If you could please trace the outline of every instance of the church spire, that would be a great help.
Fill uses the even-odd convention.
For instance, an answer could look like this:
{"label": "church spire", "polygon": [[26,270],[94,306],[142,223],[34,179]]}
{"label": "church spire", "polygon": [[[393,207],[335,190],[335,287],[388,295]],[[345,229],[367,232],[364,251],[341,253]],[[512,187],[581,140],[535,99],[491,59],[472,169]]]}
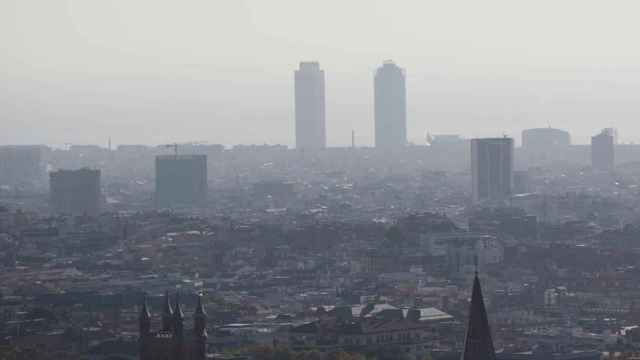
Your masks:
{"label": "church spire", "polygon": [[172,307],[170,302],[169,293],[167,290],[165,293],[163,309],[162,316],[162,330],[165,331],[171,331],[173,327],[173,312]]}
{"label": "church spire", "polygon": [[147,298],[146,293],[143,296],[142,306],[139,317],[139,344],[140,360],[151,360],[151,354],[149,344],[151,328],[151,315],[147,303]]}
{"label": "church spire", "polygon": [[198,293],[197,298],[197,307],[194,313],[194,325],[193,360],[205,360],[207,357],[207,336],[208,338],[206,327],[207,316],[206,312],[202,303],[202,295]]}
{"label": "church spire", "polygon": [[173,360],[185,360],[184,353],[184,314],[183,314],[180,302],[180,290],[176,295],[176,299],[173,314]]}
{"label": "church spire", "polygon": [[173,314],[173,325],[174,335],[182,336],[184,316],[180,302],[180,292],[178,291],[176,295],[176,299]]}
{"label": "church spire", "polygon": [[207,336],[206,326],[207,316],[206,312],[202,303],[202,295],[198,294],[197,297],[197,305],[196,309],[194,313],[194,332],[196,336],[208,337]]}
{"label": "church spire", "polygon": [[147,303],[147,297],[146,292],[143,296],[142,308],[139,317],[139,331],[141,337],[149,333],[151,325],[151,315]]}
{"label": "church spire", "polygon": [[470,308],[463,353],[460,360],[496,360],[495,353],[486,311],[482,294],[479,278],[478,278],[477,269],[474,278]]}

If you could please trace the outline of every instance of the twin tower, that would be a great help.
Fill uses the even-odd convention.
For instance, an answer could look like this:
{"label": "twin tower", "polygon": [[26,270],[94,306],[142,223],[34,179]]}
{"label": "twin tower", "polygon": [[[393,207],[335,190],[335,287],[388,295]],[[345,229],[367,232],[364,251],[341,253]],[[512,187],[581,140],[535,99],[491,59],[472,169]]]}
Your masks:
{"label": "twin tower", "polygon": [[165,295],[163,308],[161,316],[162,328],[158,331],[152,331],[151,327],[152,317],[145,297],[139,317],[139,348],[140,360],[205,360],[207,356],[207,340],[208,336],[206,328],[207,316],[200,296],[198,296],[197,306],[193,316],[193,330],[189,331],[184,329],[184,315],[180,302],[179,295],[176,295],[175,306],[171,306],[168,291]]}
{"label": "twin tower", "polygon": [[[390,149],[404,146],[407,142],[406,119],[406,95],[405,74],[404,70],[391,61],[386,61],[376,72],[374,82],[374,99],[375,143],[376,148]],[[297,149],[316,150],[326,148],[325,79],[325,75],[318,62],[301,62],[299,69],[295,71],[295,133]]]}

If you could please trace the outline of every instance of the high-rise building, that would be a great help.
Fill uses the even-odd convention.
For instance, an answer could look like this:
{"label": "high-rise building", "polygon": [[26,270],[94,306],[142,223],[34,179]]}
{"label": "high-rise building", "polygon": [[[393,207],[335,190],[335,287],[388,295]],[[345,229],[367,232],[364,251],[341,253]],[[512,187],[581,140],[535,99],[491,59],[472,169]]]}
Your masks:
{"label": "high-rise building", "polygon": [[613,137],[614,146],[618,144],[618,130],[615,128],[606,128],[602,130],[602,132],[606,133]]}
{"label": "high-rise building", "polygon": [[493,138],[471,139],[471,161],[472,183],[472,192],[474,201],[490,200],[495,201],[503,200],[510,196],[512,192],[512,176],[514,159],[513,157],[514,143],[512,138],[503,137],[505,138]]}
{"label": "high-rise building", "polygon": [[406,120],[406,98],[405,75],[404,70],[391,61],[387,61],[376,71],[374,82],[374,97],[375,137],[375,146],[378,148],[396,148],[405,146],[407,141]]}
{"label": "high-rise building", "polygon": [[44,186],[46,183],[46,171],[45,167],[44,154],[47,149],[46,147],[37,145],[32,146],[28,145],[14,145],[10,146],[0,146],[0,185],[18,186],[22,187],[29,186]]}
{"label": "high-rise building", "polygon": [[522,147],[527,150],[542,151],[557,149],[561,147],[565,148],[571,145],[570,133],[564,130],[551,128],[535,128],[522,131]]}
{"label": "high-rise building", "polygon": [[77,170],[59,170],[50,173],[50,199],[52,211],[57,214],[80,215],[86,215],[95,216],[100,213],[101,199],[100,170],[84,168]]}
{"label": "high-rise building", "polygon": [[522,147],[520,153],[521,162],[532,167],[542,166],[544,167],[551,163],[561,161],[566,161],[570,153],[571,138],[569,132],[559,129],[549,128],[539,128],[527,129],[522,132]]}
{"label": "high-rise building", "polygon": [[592,168],[597,171],[612,171],[614,168],[616,134],[614,129],[605,129],[591,138],[591,156]]}
{"label": "high-rise building", "polygon": [[179,155],[160,155],[156,157],[156,176],[155,180],[156,184],[155,192],[156,198],[156,206],[162,208],[168,208],[189,206],[193,206],[201,204],[206,200],[207,194],[207,159],[206,155],[193,155],[181,154]]}
{"label": "high-rise building", "polygon": [[301,149],[314,150],[326,148],[325,102],[325,83],[324,70],[321,69],[318,62],[301,62],[298,70],[295,71],[295,126],[296,148]]}

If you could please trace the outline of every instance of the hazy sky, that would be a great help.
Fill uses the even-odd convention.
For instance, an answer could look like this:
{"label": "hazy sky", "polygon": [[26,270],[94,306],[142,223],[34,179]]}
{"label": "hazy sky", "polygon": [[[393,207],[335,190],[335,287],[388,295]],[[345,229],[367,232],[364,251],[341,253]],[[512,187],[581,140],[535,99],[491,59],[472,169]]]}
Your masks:
{"label": "hazy sky", "polygon": [[621,141],[640,141],[640,29],[638,1],[544,0],[393,0],[25,0],[0,0],[0,143],[105,144],[110,135],[115,143],[163,143],[177,141],[207,141],[213,143],[272,143],[293,144],[293,72],[300,60],[319,60],[326,73],[328,143],[332,145],[348,145],[353,128],[360,144],[373,143],[373,71],[383,60],[392,59],[407,70],[408,112],[408,137],[418,144],[426,133],[458,133],[468,137],[508,134],[519,139],[522,128],[550,126],[571,130],[574,142],[587,142],[589,136],[604,127],[618,127]]}

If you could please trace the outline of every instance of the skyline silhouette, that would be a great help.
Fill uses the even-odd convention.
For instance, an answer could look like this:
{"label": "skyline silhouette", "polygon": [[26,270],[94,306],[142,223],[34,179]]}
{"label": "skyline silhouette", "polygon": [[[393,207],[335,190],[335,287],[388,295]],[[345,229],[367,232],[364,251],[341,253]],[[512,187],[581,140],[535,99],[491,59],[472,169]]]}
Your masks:
{"label": "skyline silhouette", "polygon": [[523,129],[550,126],[571,131],[575,143],[588,144],[590,137],[604,127],[618,127],[622,142],[640,141],[639,109],[636,94],[640,93],[640,51],[631,46],[638,26],[633,17],[639,6],[631,2],[610,6],[594,2],[574,1],[519,4],[496,0],[475,4],[444,4],[434,1],[408,1],[398,4],[386,1],[314,2],[282,0],[277,7],[260,1],[196,1],[189,5],[141,0],[108,2],[68,0],[63,4],[8,0],[0,3],[0,41],[5,45],[1,55],[0,117],[9,124],[0,136],[0,144],[104,144],[111,135],[114,144],[208,141],[225,144],[294,144],[294,106],[291,73],[300,61],[319,61],[326,72],[326,122],[328,146],[349,146],[353,129],[359,145],[373,145],[373,79],[376,68],[386,59],[392,59],[407,71],[407,134],[409,142],[422,143],[425,134],[455,133],[468,137],[500,136],[504,133],[517,138]]}

